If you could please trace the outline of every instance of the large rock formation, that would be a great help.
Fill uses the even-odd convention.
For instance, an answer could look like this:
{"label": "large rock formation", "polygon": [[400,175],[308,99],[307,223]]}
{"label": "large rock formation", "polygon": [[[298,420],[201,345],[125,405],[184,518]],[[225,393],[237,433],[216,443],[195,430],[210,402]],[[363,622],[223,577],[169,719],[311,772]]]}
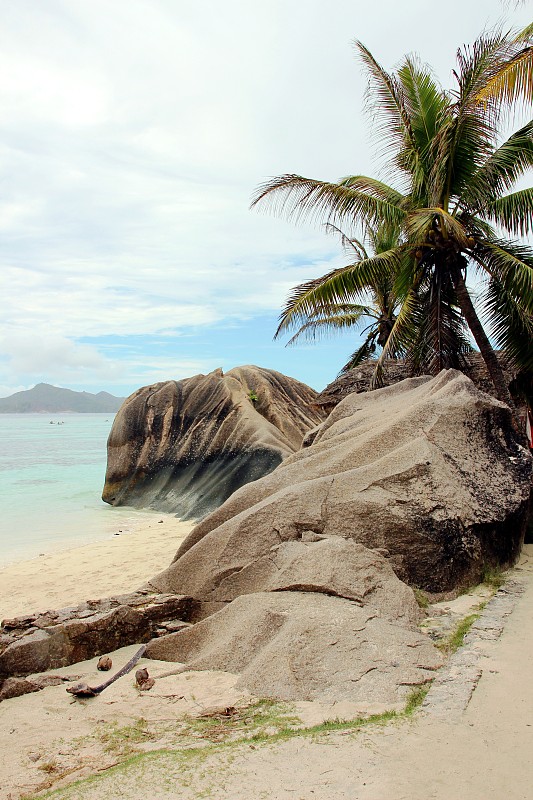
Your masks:
{"label": "large rock formation", "polygon": [[368,609],[343,599],[304,592],[283,591],[278,593],[257,593],[240,597],[216,614],[188,629],[150,642],[146,652],[149,657],[186,663],[188,669],[215,669],[240,673],[239,685],[260,697],[274,697],[285,700],[312,700],[328,703],[344,700],[363,704],[395,704],[403,701],[412,687],[429,683],[443,660],[442,655],[423,634],[402,624],[396,624]]}
{"label": "large rock formation", "polygon": [[[362,554],[349,558],[343,547],[328,549],[328,570],[320,573],[322,537],[339,537],[371,549],[380,547],[399,578],[428,591],[443,591],[480,579],[484,566],[513,564],[523,540],[531,486],[531,455],[517,440],[508,408],[477,389],[465,375],[449,369],[435,378],[419,377],[368,394],[349,394],[334,410],[328,419],[307,437],[309,445],[288,458],[271,474],[238,490],[225,504],[198,525],[180,548],[173,564],[149,583],[152,588],[192,595],[212,610],[245,592],[301,588],[349,597],[346,588],[352,581],[355,600],[357,581],[353,565]],[[295,543],[297,548],[288,549],[286,543]]]}
{"label": "large rock formation", "polygon": [[242,488],[195,528],[178,552],[173,564],[149,583],[151,589],[188,593],[200,602],[200,623],[148,643],[147,656],[184,663],[183,669],[220,669],[240,673],[240,685],[254,693],[286,699],[389,704],[404,701],[411,687],[429,682],[443,657],[416,627],[420,612],[412,589],[403,580],[430,591],[447,590],[479,577],[485,564],[510,564],[520,549],[530,495],[531,457],[515,435],[509,408],[478,390],[466,376],[450,370],[435,378],[413,378],[373,393],[348,395],[334,410],[328,419],[305,438],[307,446],[284,461],[274,472]]}
{"label": "large rock formation", "polygon": [[125,504],[147,506],[174,513],[183,518],[200,518],[220,505],[238,488],[270,472],[285,458],[300,448],[304,434],[325,418],[325,413],[311,406],[318,394],[306,385],[273,371],[256,367],[238,367],[224,374],[221,370],[179,381],[170,381],[142,388],[125,401],[116,417],[108,441],[108,461],[103,500],[114,505]]}

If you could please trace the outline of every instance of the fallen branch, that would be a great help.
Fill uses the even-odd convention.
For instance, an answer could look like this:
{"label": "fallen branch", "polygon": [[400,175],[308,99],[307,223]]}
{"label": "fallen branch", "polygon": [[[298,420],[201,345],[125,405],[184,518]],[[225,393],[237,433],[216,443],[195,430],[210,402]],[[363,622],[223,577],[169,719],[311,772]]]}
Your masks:
{"label": "fallen branch", "polygon": [[146,649],[146,645],[142,645],[130,660],[115,674],[101,684],[95,687],[90,687],[88,684],[81,682],[65,690],[76,697],[92,697],[98,695],[114,682],[131,671],[143,655]]}

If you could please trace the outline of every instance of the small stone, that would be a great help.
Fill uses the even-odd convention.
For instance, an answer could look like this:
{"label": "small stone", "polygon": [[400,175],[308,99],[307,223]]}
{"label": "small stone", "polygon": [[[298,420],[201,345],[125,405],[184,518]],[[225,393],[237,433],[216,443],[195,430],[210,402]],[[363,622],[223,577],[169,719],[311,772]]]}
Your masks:
{"label": "small stone", "polygon": [[112,667],[112,659],[108,656],[102,656],[99,660],[97,664],[97,669],[101,671],[109,671]]}

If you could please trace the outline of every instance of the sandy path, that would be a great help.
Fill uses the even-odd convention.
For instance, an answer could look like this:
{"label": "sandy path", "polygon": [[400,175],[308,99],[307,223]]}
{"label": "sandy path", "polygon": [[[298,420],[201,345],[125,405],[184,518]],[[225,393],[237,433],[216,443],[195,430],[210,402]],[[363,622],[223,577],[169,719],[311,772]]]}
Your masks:
{"label": "sandy path", "polygon": [[122,533],[94,543],[10,565],[0,571],[0,620],[31,612],[74,605],[87,599],[94,599],[135,590],[147,580],[170,564],[181,542],[193,527],[192,522],[182,522],[172,515],[155,514],[141,521],[136,521],[128,526],[121,524]]}

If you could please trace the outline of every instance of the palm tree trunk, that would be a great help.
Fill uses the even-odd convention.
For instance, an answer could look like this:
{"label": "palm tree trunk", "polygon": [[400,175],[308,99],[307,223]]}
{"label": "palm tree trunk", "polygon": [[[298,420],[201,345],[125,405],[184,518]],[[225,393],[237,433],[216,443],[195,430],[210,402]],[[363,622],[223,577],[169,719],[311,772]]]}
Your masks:
{"label": "palm tree trunk", "polygon": [[452,269],[452,278],[459,305],[481,354],[496,391],[497,398],[510,407],[516,421],[515,405],[508,388],[502,368],[477,315],[460,269]]}

